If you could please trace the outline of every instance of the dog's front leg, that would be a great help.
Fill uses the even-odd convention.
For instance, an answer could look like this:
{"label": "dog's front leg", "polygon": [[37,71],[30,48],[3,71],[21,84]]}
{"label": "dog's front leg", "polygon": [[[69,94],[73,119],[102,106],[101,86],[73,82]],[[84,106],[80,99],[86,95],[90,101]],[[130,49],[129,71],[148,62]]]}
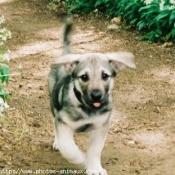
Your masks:
{"label": "dog's front leg", "polygon": [[63,123],[58,122],[56,118],[55,121],[55,138],[54,145],[52,146],[56,146],[57,150],[58,148],[64,158],[71,163],[76,164],[84,164],[85,162],[85,155],[78,147],[74,141],[74,132],[70,127]]}
{"label": "dog's front leg", "polygon": [[109,129],[109,122],[103,126],[99,128],[92,131],[91,130],[90,137],[90,144],[89,148],[87,152],[86,161],[86,173],[89,175],[107,175],[107,171],[106,170],[102,168],[101,161],[101,153],[103,149],[106,138],[107,133]]}

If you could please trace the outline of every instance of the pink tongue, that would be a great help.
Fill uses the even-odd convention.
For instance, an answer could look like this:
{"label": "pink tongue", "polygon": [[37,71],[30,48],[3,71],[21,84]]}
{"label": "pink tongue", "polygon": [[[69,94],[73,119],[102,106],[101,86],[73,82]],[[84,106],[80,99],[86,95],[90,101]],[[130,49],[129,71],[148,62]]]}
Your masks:
{"label": "pink tongue", "polygon": [[97,103],[93,103],[94,107],[100,107],[101,105],[101,103],[95,102]]}

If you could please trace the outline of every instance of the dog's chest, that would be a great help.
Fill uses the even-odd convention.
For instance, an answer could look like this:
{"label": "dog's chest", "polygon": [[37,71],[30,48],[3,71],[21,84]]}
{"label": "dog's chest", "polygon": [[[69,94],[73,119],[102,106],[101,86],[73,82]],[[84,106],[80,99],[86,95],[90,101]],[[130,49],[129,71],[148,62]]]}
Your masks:
{"label": "dog's chest", "polygon": [[[109,121],[111,112],[106,112],[108,113],[92,116],[90,117],[86,116],[81,117],[81,119],[75,121],[74,119],[73,121],[71,117],[70,119],[70,115],[64,111],[61,112],[62,118],[62,122],[63,122],[77,132],[84,132],[89,131],[93,129],[98,128],[102,126],[107,122]],[[81,115],[80,114],[77,113],[77,115]]]}

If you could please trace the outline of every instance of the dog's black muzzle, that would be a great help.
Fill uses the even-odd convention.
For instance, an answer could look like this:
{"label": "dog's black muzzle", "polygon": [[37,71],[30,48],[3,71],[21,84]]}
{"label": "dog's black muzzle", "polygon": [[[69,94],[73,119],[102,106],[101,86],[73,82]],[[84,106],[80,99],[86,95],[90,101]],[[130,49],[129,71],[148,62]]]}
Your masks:
{"label": "dog's black muzzle", "polygon": [[96,109],[102,108],[103,106],[107,104],[108,100],[106,99],[108,99],[107,94],[103,95],[103,93],[99,90],[93,90],[89,95],[88,94],[86,98],[85,96],[85,100],[86,102],[91,108]]}
{"label": "dog's black muzzle", "polygon": [[98,90],[95,90],[91,92],[90,96],[93,102],[100,102],[100,101],[102,97],[102,93]]}
{"label": "dog's black muzzle", "polygon": [[108,96],[107,94],[103,95],[103,93],[99,90],[94,90],[90,92],[92,93],[88,94],[84,93],[84,95],[83,95],[75,88],[74,87],[74,92],[77,98],[82,105],[81,106],[86,112],[86,110],[89,111],[93,112],[97,111],[96,112],[100,110],[100,111],[104,109],[106,109],[106,107],[108,103]]}

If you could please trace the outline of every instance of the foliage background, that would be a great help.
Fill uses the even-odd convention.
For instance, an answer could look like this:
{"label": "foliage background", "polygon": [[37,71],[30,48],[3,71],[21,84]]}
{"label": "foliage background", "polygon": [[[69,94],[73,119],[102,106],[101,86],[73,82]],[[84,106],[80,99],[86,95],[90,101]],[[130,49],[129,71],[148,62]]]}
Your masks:
{"label": "foliage background", "polygon": [[5,90],[4,85],[9,83],[9,65],[8,67],[7,62],[10,60],[8,52],[9,53],[8,47],[5,44],[6,41],[11,38],[11,32],[4,27],[3,26],[5,20],[4,16],[0,16],[0,116],[1,116],[5,108],[9,107],[8,106],[6,102],[9,96],[8,92]]}
{"label": "foliage background", "polygon": [[83,15],[91,12],[95,10],[95,11],[108,17],[109,18],[120,16],[127,26],[133,27],[140,31],[142,34],[141,40],[147,40],[150,42],[154,42],[158,41],[165,42],[170,41],[175,42],[175,0],[61,0],[63,1],[57,0],[49,0],[51,6],[55,8],[55,4],[59,3],[63,3],[67,8],[67,13],[77,13]]}

